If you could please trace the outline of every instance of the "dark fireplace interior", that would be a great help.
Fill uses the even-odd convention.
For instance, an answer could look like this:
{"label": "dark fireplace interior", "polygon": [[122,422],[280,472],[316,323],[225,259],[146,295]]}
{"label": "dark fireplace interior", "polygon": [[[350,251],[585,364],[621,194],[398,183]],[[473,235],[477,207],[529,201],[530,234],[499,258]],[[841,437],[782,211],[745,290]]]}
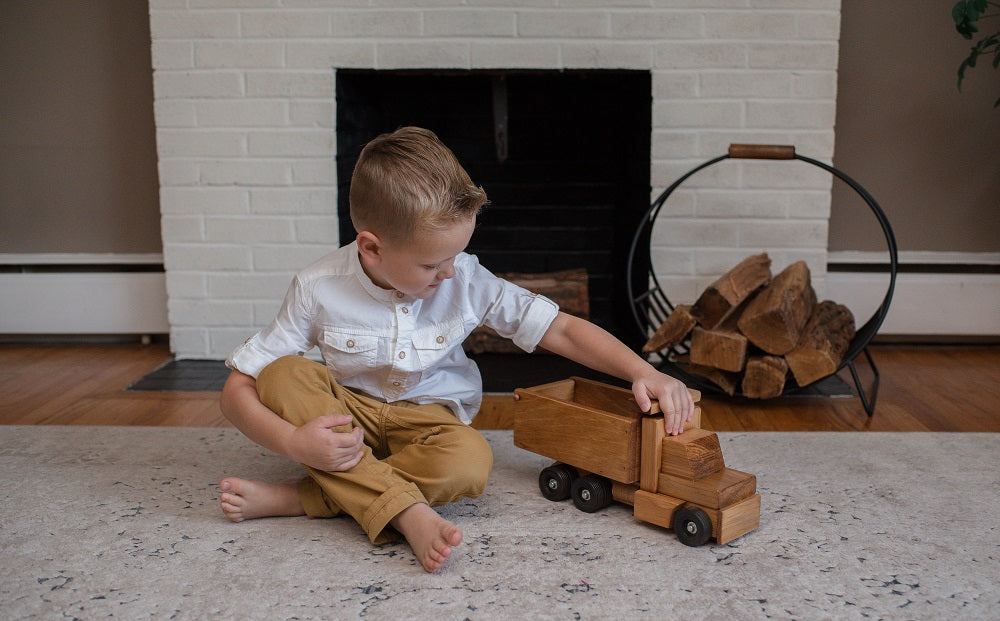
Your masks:
{"label": "dark fireplace interior", "polygon": [[[433,130],[456,154],[476,184],[483,186],[490,200],[468,249],[492,272],[538,273],[584,268],[588,276],[590,319],[637,350],[645,339],[632,322],[625,284],[627,252],[633,235],[650,203],[651,74],[642,71],[414,70],[401,71],[343,70],[337,71],[337,158],[341,243],[351,242],[356,234],[349,219],[348,192],[351,172],[361,147],[374,136],[407,125],[418,125]],[[488,391],[500,391],[557,380],[573,374],[597,376],[552,356],[522,356],[512,365],[511,354],[476,354]],[[633,272],[645,276],[648,265],[639,265]],[[646,282],[636,282],[636,290],[644,290]]]}

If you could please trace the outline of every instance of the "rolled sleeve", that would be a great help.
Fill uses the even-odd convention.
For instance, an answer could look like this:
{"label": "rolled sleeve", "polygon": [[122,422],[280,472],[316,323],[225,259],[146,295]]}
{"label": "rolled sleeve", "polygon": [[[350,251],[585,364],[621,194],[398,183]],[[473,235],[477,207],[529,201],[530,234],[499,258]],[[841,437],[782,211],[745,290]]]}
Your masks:
{"label": "rolled sleeve", "polygon": [[303,312],[301,302],[303,295],[297,277],[289,288],[279,313],[269,326],[253,336],[235,350],[225,362],[228,367],[256,378],[261,370],[276,359],[286,355],[301,354],[310,350],[315,344],[312,339],[308,313]]}
{"label": "rolled sleeve", "polygon": [[556,317],[559,311],[558,305],[548,298],[537,294],[530,294],[534,298],[527,307],[517,330],[511,337],[514,344],[529,353],[534,350]]}

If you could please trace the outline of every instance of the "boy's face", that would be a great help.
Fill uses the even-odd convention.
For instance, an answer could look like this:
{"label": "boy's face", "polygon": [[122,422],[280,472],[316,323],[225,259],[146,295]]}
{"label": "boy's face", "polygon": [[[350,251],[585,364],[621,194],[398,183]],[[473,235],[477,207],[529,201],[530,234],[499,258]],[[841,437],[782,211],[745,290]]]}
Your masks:
{"label": "boy's face", "polygon": [[394,289],[418,299],[425,299],[431,296],[442,282],[454,276],[454,261],[456,256],[466,248],[474,231],[476,218],[472,217],[453,224],[447,228],[419,233],[416,238],[405,242],[386,242],[366,232],[359,235],[359,248],[365,270],[376,285],[386,289]]}

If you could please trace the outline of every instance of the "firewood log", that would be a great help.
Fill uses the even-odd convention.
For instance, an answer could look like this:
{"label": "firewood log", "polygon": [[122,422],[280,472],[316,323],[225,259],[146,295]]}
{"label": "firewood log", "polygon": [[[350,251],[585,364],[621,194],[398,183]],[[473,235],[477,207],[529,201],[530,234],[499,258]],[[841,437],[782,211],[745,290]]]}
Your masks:
{"label": "firewood log", "polygon": [[646,353],[660,351],[674,346],[684,341],[696,324],[696,320],[690,313],[690,305],[678,304],[641,350]]}
{"label": "firewood log", "polygon": [[748,257],[742,261],[706,288],[691,309],[691,313],[702,327],[709,329],[715,328],[756,291],[768,283],[771,277],[770,265],[771,261],[766,252]]}
{"label": "firewood log", "polygon": [[755,345],[766,352],[776,355],[784,355],[793,349],[799,342],[802,332],[816,302],[816,295],[811,285],[809,269],[802,260],[788,266],[780,273],[755,297],[751,300],[739,317],[738,326],[741,332]]}
{"label": "firewood log", "polygon": [[847,307],[829,300],[825,300],[815,306],[796,348],[789,352],[785,357],[795,379],[800,386],[805,386],[835,372],[855,335],[855,326],[853,314]]}
{"label": "firewood log", "polygon": [[746,368],[742,383],[742,389],[743,395],[750,398],[767,399],[779,396],[783,392],[789,367],[784,358],[775,356],[754,356],[747,361]]}

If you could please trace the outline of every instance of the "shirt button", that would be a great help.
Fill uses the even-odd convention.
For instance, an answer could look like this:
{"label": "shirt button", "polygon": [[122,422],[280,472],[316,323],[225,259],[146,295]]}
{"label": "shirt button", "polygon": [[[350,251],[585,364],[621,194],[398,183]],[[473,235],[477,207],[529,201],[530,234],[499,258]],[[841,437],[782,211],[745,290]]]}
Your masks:
{"label": "shirt button", "polygon": [[406,357],[406,352],[404,351],[400,351],[398,355],[399,359],[405,359]]}
{"label": "shirt button", "polygon": [[349,340],[346,342],[346,346],[349,348],[354,348],[355,346],[355,341],[353,340]]}
{"label": "shirt button", "polygon": [[408,314],[409,312],[409,311],[408,307],[402,307],[401,312],[404,314]]}
{"label": "shirt button", "polygon": [[398,388],[399,387],[401,386],[401,382],[399,381],[393,381],[392,384],[393,386]]}
{"label": "shirt button", "polygon": [[395,293],[395,297],[398,299],[402,299],[404,296],[404,294],[400,291],[396,291]]}
{"label": "shirt button", "polygon": [[438,344],[442,344],[445,342],[445,338],[443,336],[439,336],[435,339]]}

